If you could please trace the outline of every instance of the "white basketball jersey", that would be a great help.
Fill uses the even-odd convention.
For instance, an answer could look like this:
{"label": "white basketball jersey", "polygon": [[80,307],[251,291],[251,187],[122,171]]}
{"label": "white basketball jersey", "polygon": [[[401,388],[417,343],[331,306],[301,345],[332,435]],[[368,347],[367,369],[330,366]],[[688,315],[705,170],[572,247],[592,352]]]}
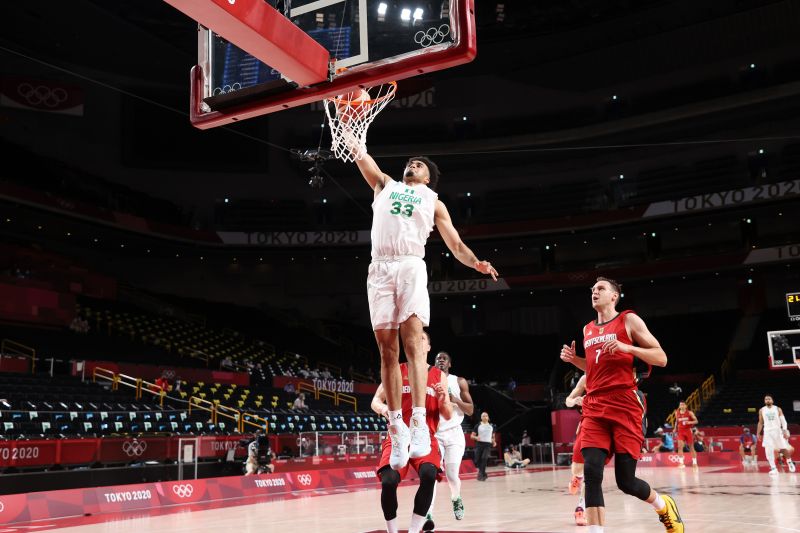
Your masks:
{"label": "white basketball jersey", "polygon": [[402,256],[416,256],[424,259],[426,241],[433,228],[435,208],[438,195],[426,186],[418,184],[413,186],[389,179],[383,189],[374,200],[372,204],[373,216],[371,235],[373,259],[388,258]]}
{"label": "white basketball jersey", "polygon": [[761,410],[764,426],[764,431],[777,430],[781,430],[781,425],[777,406],[773,405],[772,407],[763,406]]}
{"label": "white basketball jersey", "polygon": [[[453,404],[453,416],[449,419],[440,418],[437,432],[448,430],[461,425],[465,416],[462,410],[457,405]],[[449,392],[454,396],[460,400],[462,399],[460,389],[458,382],[458,377],[452,374],[448,374],[447,379]]]}

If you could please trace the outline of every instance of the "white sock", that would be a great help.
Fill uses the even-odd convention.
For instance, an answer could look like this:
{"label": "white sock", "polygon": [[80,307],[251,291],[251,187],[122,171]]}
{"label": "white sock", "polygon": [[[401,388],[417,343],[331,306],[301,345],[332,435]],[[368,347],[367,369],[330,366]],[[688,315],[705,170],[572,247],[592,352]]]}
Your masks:
{"label": "white sock", "polygon": [[589,525],[588,528],[588,533],[603,533],[604,529],[604,527],[603,526],[595,525]]}
{"label": "white sock", "polygon": [[772,447],[765,447],[765,452],[767,460],[771,469],[776,469],[774,448]]}
{"label": "white sock", "polygon": [[402,416],[402,410],[390,411],[388,412],[388,416],[390,425],[405,425]]}
{"label": "white sock", "polygon": [[408,533],[421,533],[422,527],[426,521],[426,517],[415,514],[412,514],[411,521],[409,528]]}
{"label": "white sock", "polygon": [[660,511],[665,508],[666,504],[662,497],[656,492],[654,491],[656,495],[656,498],[650,504],[656,509],[654,510]]}
{"label": "white sock", "polygon": [[697,465],[697,459],[695,456],[692,460],[693,465]]}
{"label": "white sock", "polygon": [[398,533],[398,531],[397,518],[395,518],[391,520],[386,522],[386,525],[387,533]]}
{"label": "white sock", "polygon": [[682,455],[680,456],[679,457],[679,462],[680,464],[684,464],[684,456]]}
{"label": "white sock", "polygon": [[412,418],[416,419],[424,423],[425,422],[426,414],[426,407],[412,407]]}
{"label": "white sock", "polygon": [[583,509],[585,509],[585,501],[584,497],[580,497],[579,501],[577,506]]}

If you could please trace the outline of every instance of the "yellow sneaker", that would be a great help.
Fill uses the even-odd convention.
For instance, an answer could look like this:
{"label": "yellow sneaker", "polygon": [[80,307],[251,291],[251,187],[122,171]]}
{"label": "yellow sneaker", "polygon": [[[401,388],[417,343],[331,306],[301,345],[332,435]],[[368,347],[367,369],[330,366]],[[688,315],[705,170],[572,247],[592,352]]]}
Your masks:
{"label": "yellow sneaker", "polygon": [[665,506],[661,511],[656,511],[659,517],[659,521],[664,525],[667,532],[670,533],[684,533],[684,524],[679,513],[676,503],[672,497],[662,494],[661,496],[665,502]]}

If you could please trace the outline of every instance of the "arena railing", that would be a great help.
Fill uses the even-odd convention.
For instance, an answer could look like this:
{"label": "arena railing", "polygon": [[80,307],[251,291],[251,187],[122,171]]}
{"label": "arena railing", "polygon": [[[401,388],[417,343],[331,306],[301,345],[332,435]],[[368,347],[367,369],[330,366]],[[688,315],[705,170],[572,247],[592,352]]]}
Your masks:
{"label": "arena railing", "polygon": [[37,362],[36,350],[31,347],[7,338],[0,341],[0,354],[5,355],[21,357],[30,360],[30,372],[35,374],[36,360]]}
{"label": "arena railing", "polygon": [[314,431],[299,433],[297,442],[301,457],[308,456],[315,456],[336,455],[340,456],[358,454],[379,454],[381,450],[381,445],[386,436],[386,432],[367,431]]}
{"label": "arena railing", "polygon": [[[695,390],[687,397],[685,401],[688,409],[694,412],[699,411],[704,404],[713,397],[716,392],[716,383],[715,376],[711,375]],[[672,411],[665,421],[675,428],[675,411]]]}

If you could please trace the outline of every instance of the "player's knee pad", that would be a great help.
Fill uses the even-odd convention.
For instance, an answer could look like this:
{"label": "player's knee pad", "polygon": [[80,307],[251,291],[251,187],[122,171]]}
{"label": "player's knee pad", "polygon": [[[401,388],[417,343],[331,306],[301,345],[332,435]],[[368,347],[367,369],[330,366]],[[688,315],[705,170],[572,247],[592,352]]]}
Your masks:
{"label": "player's knee pad", "polygon": [[585,499],[587,507],[604,507],[604,501],[602,489],[603,472],[607,455],[607,451],[597,448],[585,448],[581,450],[584,460]]}
{"label": "player's knee pad", "polygon": [[618,488],[625,493],[636,497],[644,501],[650,496],[651,488],[646,482],[636,477],[635,473],[637,462],[630,454],[617,454],[615,461],[615,475]]}
{"label": "player's knee pad", "polygon": [[396,471],[390,468],[384,468],[380,473],[380,477],[381,481],[382,489],[386,489],[395,490],[401,481],[400,474]]}
{"label": "player's knee pad", "polygon": [[425,463],[420,468],[418,472],[420,479],[420,485],[415,496],[413,512],[418,515],[425,516],[430,508],[433,498],[433,494],[438,470],[433,464]]}
{"label": "player's knee pad", "polygon": [[428,463],[424,463],[420,468],[418,473],[420,478],[420,484],[430,485],[432,487],[435,483],[438,473],[438,469],[433,465]]}
{"label": "player's knee pad", "polygon": [[398,505],[397,494],[397,490],[400,480],[400,476],[398,472],[390,468],[386,468],[380,472],[382,490],[381,493],[381,506],[386,522],[396,518]]}

